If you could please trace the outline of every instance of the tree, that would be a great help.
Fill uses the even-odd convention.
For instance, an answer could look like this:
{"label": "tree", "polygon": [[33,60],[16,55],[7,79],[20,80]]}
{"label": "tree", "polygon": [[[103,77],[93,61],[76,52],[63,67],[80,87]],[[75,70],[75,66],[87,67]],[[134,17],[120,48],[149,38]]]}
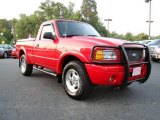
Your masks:
{"label": "tree", "polygon": [[133,36],[132,33],[128,32],[127,34],[126,32],[125,39],[127,40],[131,40],[129,41],[133,40]]}
{"label": "tree", "polygon": [[67,9],[67,13],[65,14],[67,14],[66,19],[74,20],[81,21],[82,20],[82,16],[80,11],[74,11],[74,3],[70,1]]}
{"label": "tree", "polygon": [[40,11],[37,11],[37,13],[41,13],[41,14],[44,18],[44,19],[48,20],[53,19],[54,15],[53,17],[53,12],[51,8],[53,7],[50,7],[55,5],[55,3],[53,0],[51,3],[51,0],[47,0],[44,2],[42,2],[40,6],[39,5]]}
{"label": "tree", "polygon": [[14,36],[16,39],[27,38],[29,34],[32,34],[33,38],[34,36],[35,38],[38,31],[38,29],[42,21],[40,21],[39,16],[36,15],[38,14],[33,14],[29,16],[25,15],[26,14],[21,14],[20,17],[19,21],[18,19],[16,23],[15,22],[14,31]]}
{"label": "tree", "polygon": [[42,22],[52,19],[56,19],[60,18],[67,19],[72,19],[81,20],[81,15],[79,11],[74,12],[74,4],[70,2],[68,8],[63,5],[63,4],[59,2],[55,2],[50,0],[46,0],[45,2],[41,3],[41,4],[39,8],[41,9],[36,11],[35,10],[34,14],[28,16],[24,14],[21,14],[19,20],[14,20],[12,21],[14,28],[13,26],[14,32],[13,31],[15,40],[16,39],[19,39],[28,37],[29,34],[32,34],[33,37],[36,37],[36,35],[40,26]]}
{"label": "tree", "polygon": [[69,3],[68,7],[64,6],[63,4],[59,2],[55,2],[50,0],[48,0],[42,3],[41,4],[39,8],[41,9],[37,11],[36,12],[43,16],[46,20],[57,19],[67,19],[74,20],[78,20],[80,21],[82,17],[81,18],[81,14],[80,11],[74,11],[74,3],[70,2]]}
{"label": "tree", "polygon": [[[15,19],[10,20],[11,26],[12,26],[12,30],[13,38],[17,38],[15,36],[17,35],[13,34],[16,32],[14,32],[15,30],[15,26],[17,22],[17,19],[13,18]],[[12,40],[12,42],[13,42],[13,41]]]}
{"label": "tree", "polygon": [[74,15],[73,17],[74,13],[74,2],[73,4],[70,0],[67,11],[66,15],[67,13],[67,18],[72,20],[73,18],[74,20]]}
{"label": "tree", "polygon": [[82,6],[81,7],[82,21],[86,22],[92,25],[102,36],[108,36],[109,32],[107,31],[105,27],[99,19],[97,9],[97,4],[95,0],[83,0]]}
{"label": "tree", "polygon": [[116,38],[118,36],[118,32],[117,34],[114,30],[112,33],[110,33],[113,38]]}
{"label": "tree", "polygon": [[81,7],[82,21],[86,22],[90,24],[96,28],[98,28],[98,25],[100,25],[99,22],[98,14],[97,9],[97,5],[95,1],[96,0],[83,0],[82,6]]}
{"label": "tree", "polygon": [[63,18],[67,18],[67,14],[65,14],[69,11],[67,11],[67,7],[65,7],[62,3],[58,2],[56,2],[49,0],[44,1],[46,2],[41,3],[40,8],[39,6],[41,14],[43,14],[43,16],[44,16],[46,20],[57,19]]}
{"label": "tree", "polygon": [[152,39],[160,39],[160,35],[152,37]]}
{"label": "tree", "polygon": [[145,40],[149,38],[149,36],[148,35],[144,33],[141,33],[137,35],[136,38],[138,40]]}
{"label": "tree", "polygon": [[110,36],[110,34],[108,30],[106,30],[106,28],[101,21],[97,21],[99,22],[95,25],[97,26],[94,26],[96,29],[101,35],[102,36],[106,36],[104,37]]}
{"label": "tree", "polygon": [[98,18],[97,5],[95,1],[96,0],[83,0],[82,7],[81,5],[81,10],[82,16],[84,21],[88,23],[93,24],[93,20],[97,22],[98,22]]}
{"label": "tree", "polygon": [[11,22],[5,19],[0,19],[0,34],[1,32],[0,37],[0,42],[1,44],[3,40],[4,42],[9,44],[13,38],[12,31],[12,27]]}

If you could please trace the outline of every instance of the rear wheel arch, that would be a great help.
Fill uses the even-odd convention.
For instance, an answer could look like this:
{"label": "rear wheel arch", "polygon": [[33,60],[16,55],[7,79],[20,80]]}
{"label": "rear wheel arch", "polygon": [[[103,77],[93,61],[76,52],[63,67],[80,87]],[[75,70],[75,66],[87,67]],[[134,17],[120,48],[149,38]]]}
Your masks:
{"label": "rear wheel arch", "polygon": [[19,59],[24,53],[26,56],[26,50],[23,45],[21,48],[20,46],[19,55]]}
{"label": "rear wheel arch", "polygon": [[19,53],[19,58],[24,54],[25,54],[24,50],[20,50]]}
{"label": "rear wheel arch", "polygon": [[32,74],[33,66],[34,65],[30,64],[27,63],[25,54],[23,54],[20,58],[20,65],[21,73],[25,76],[30,76]]}
{"label": "rear wheel arch", "polygon": [[20,66],[20,59],[22,55],[26,55],[25,54],[24,50],[20,50],[19,53],[19,68]]}

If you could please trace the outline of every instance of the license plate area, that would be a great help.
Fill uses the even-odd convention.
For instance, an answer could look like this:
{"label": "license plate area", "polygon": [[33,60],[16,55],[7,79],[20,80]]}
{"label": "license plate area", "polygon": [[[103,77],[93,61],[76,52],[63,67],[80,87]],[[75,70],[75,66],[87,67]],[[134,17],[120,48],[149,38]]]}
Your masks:
{"label": "license plate area", "polygon": [[143,68],[139,67],[134,67],[133,69],[132,76],[137,76],[141,74],[141,69]]}

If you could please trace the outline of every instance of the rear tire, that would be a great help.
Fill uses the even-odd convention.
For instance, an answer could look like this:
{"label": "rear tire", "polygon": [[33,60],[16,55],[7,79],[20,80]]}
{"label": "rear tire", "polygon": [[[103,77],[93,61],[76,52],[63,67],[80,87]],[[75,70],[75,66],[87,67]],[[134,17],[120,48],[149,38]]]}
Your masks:
{"label": "rear tire", "polygon": [[22,55],[20,59],[20,65],[21,73],[25,76],[30,76],[32,73],[33,69],[33,65],[31,64],[29,64],[27,63],[25,55]]}
{"label": "rear tire", "polygon": [[89,78],[86,70],[84,64],[79,61],[72,61],[70,62],[64,67],[62,77],[63,86],[67,95],[73,99],[78,100],[85,99],[89,94],[92,90],[93,86]]}

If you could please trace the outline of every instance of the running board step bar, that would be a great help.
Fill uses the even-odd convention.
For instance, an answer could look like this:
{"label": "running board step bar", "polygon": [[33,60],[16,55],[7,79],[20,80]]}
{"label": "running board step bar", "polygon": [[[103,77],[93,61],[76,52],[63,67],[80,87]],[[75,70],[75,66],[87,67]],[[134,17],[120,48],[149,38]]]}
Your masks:
{"label": "running board step bar", "polygon": [[38,67],[33,67],[33,69],[34,69],[41,72],[54,76],[58,76],[57,75],[56,73],[49,72],[42,69],[36,68]]}

